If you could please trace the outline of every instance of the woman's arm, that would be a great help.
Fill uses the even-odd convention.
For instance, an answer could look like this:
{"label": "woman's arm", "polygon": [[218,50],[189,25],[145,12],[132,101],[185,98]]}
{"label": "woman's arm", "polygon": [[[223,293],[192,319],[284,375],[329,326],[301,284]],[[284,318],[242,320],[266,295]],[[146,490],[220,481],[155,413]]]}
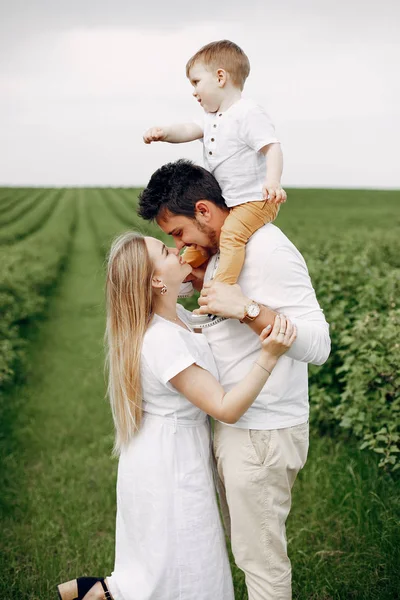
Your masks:
{"label": "woman's arm", "polygon": [[236,422],[247,410],[255,400],[261,391],[277,362],[279,357],[289,349],[296,337],[296,329],[289,320],[282,315],[277,315],[272,331],[269,336],[270,326],[260,333],[261,349],[260,355],[249,372],[236,386],[226,393],[221,385],[209,372],[194,364],[184,370],[170,380],[171,384],[192,403],[202,410],[218,420],[231,424]]}

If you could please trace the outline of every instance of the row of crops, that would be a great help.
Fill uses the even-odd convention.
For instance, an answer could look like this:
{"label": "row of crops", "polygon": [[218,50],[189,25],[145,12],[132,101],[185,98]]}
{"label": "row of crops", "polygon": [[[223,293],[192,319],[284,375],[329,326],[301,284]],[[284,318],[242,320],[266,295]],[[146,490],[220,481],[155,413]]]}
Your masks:
{"label": "row of crops", "polygon": [[38,319],[43,315],[49,294],[56,283],[68,258],[68,254],[79,215],[86,211],[99,252],[104,256],[112,238],[118,233],[135,225],[134,196],[125,191],[110,190],[105,193],[98,190],[83,190],[1,189],[0,195],[0,394],[24,372],[23,365],[26,346],[26,325]]}
{"label": "row of crops", "polygon": [[74,194],[63,190],[18,190],[8,196],[0,197],[0,394],[21,372],[25,348],[25,325],[42,315],[45,307],[48,291],[56,282],[68,255],[68,250],[76,220],[76,206]]}
{"label": "row of crops", "polygon": [[[361,447],[377,452],[381,467],[392,470],[399,468],[400,378],[400,311],[398,301],[400,289],[400,273],[399,198],[394,194],[383,194],[378,198],[371,192],[325,192],[321,201],[321,192],[293,190],[289,196],[294,204],[281,212],[278,223],[304,254],[320,302],[331,326],[332,350],[331,359],[322,367],[310,369],[311,422],[323,432],[339,432],[359,439]],[[55,285],[66,261],[79,214],[85,210],[99,254],[104,258],[112,239],[117,233],[133,227],[160,236],[157,228],[141,222],[135,212],[137,192],[125,189],[57,190],[2,189],[0,193],[0,309],[2,316],[0,324],[0,390],[14,380],[21,367],[25,344],[25,325],[42,314],[51,288]]]}

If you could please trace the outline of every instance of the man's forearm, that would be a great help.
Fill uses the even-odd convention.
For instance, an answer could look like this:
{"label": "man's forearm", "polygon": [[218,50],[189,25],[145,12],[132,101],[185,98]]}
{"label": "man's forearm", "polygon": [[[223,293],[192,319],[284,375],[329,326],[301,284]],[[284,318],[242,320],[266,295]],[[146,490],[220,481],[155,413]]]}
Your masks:
{"label": "man's forearm", "polygon": [[205,283],[203,287],[198,301],[200,307],[197,311],[201,314],[205,314],[210,313],[230,318],[241,320],[248,325],[259,335],[264,328],[268,325],[273,326],[277,312],[266,306],[260,304],[260,313],[257,318],[252,321],[245,319],[246,311],[246,307],[252,300],[243,294],[239,285],[228,285],[223,283],[210,281]]}
{"label": "man's forearm", "polygon": [[[200,308],[199,313],[204,314],[211,313],[230,318],[241,320],[258,335],[268,325],[273,325],[277,312],[269,307],[259,303],[260,309],[259,315],[253,320],[245,319],[246,307],[252,300],[243,294],[239,285],[228,285],[221,283],[213,283],[209,282],[204,285],[199,301]],[[320,365],[327,361],[330,351],[329,327],[324,318],[322,312],[319,307],[307,312],[307,318],[301,318],[289,313],[285,313],[297,327],[297,339],[287,353],[289,357],[299,361]]]}
{"label": "man's forearm", "polygon": [[203,132],[200,126],[195,123],[184,123],[180,124],[170,125],[162,128],[166,134],[164,141],[171,143],[183,143],[193,141],[199,139],[203,136]]}
{"label": "man's forearm", "polygon": [[[286,314],[297,328],[297,336],[295,341],[292,346],[288,351],[286,355],[295,360],[321,366],[329,357],[331,347],[328,324],[324,321],[320,320],[313,321],[292,317]],[[260,304],[260,313],[255,320],[244,319],[244,321],[258,336],[267,325],[273,324],[277,312],[266,306]]]}
{"label": "man's forearm", "polygon": [[[285,315],[289,317],[297,329],[297,338],[286,354],[289,357],[297,361],[309,363],[316,365],[321,365],[325,363],[329,356],[331,347],[328,324],[324,321],[313,321],[292,317]],[[251,321],[247,319],[243,320],[258,336],[267,325],[274,322],[275,317],[277,313],[268,307],[260,304],[260,313],[257,318]]]}
{"label": "man's forearm", "polygon": [[[260,313],[256,319],[250,320],[244,317],[243,323],[247,325],[259,336],[263,329],[269,325],[273,326],[277,312],[266,306],[260,304]],[[244,307],[243,309],[243,317],[244,315]],[[239,320],[243,319],[241,316]]]}

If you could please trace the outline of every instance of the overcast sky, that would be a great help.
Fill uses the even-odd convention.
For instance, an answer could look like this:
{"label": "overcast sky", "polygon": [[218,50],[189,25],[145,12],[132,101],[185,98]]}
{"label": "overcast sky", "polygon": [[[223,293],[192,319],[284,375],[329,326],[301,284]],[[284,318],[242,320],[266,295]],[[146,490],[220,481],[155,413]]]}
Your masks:
{"label": "overcast sky", "polygon": [[224,37],[238,43],[250,57],[251,71],[244,93],[264,106],[272,117],[283,146],[285,161],[283,183],[289,186],[400,188],[400,3],[396,0],[287,0],[171,1],[137,0],[0,0],[0,185],[144,185],[158,165],[185,156],[201,163],[201,143],[181,145],[155,144],[147,146],[142,143],[142,132],[151,125],[198,119],[202,110],[192,97],[191,87],[185,76],[185,62],[201,45]]}

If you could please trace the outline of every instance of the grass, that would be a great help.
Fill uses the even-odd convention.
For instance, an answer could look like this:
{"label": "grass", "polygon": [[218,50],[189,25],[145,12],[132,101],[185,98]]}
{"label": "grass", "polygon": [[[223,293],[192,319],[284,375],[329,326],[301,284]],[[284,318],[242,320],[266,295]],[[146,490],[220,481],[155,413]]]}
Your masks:
{"label": "grass", "polygon": [[318,437],[316,432],[311,441],[310,459],[294,491],[293,500],[293,511],[288,529],[288,533],[295,575],[295,597],[300,598],[337,599],[366,598],[371,599],[398,598],[400,579],[397,566],[400,562],[398,530],[400,515],[399,487],[393,479],[378,470],[375,457],[356,450],[350,441]]}
{"label": "grass", "polygon": [[351,230],[355,235],[362,230],[372,231],[381,229],[383,234],[388,230],[395,230],[400,224],[400,192],[386,191],[293,189],[288,191],[288,199],[286,204],[282,206],[276,222],[297,246],[299,242],[303,249],[307,247],[307,243],[326,239],[327,236],[336,238],[340,238],[343,232]]}
{"label": "grass", "polygon": [[[377,469],[375,457],[362,453],[348,440],[320,437],[317,432],[312,432],[308,460],[293,489],[293,506],[287,525],[288,547],[293,569],[293,598],[299,600],[386,600],[400,598],[400,576],[398,568],[400,562],[399,533],[400,513],[400,500],[398,483]],[[243,577],[238,570],[236,576],[237,600],[247,599]]]}
{"label": "grass", "polygon": [[114,489],[116,463],[110,459],[112,440],[112,424],[107,404],[104,398],[103,354],[102,341],[104,327],[103,296],[103,267],[81,205],[79,224],[67,269],[61,286],[53,300],[47,321],[42,323],[32,343],[31,368],[26,385],[13,390],[9,398],[7,419],[10,423],[9,434],[3,449],[6,454],[9,475],[2,530],[2,563],[0,571],[0,598],[53,599],[55,584],[71,574],[87,573],[112,567],[115,498]]}
{"label": "grass", "polygon": [[[1,496],[2,532],[0,539],[0,598],[7,600],[49,600],[55,598],[55,584],[68,578],[81,575],[104,575],[112,572],[114,555],[115,497],[116,461],[111,458],[112,422],[109,408],[104,397],[103,354],[104,311],[103,300],[104,267],[98,239],[127,229],[106,205],[99,211],[100,193],[91,190],[79,193],[79,220],[68,262],[60,286],[53,292],[46,320],[30,331],[30,367],[26,382],[10,390],[2,428],[0,448],[5,460],[4,482]],[[288,524],[288,545],[293,567],[293,594],[297,600],[394,600],[399,598],[400,498],[398,481],[378,469],[375,457],[357,449],[353,441],[340,437],[324,437],[312,432],[309,459],[293,489],[293,507]],[[327,215],[327,228],[332,234],[359,213],[360,226],[368,227],[368,205],[371,221],[378,221],[383,228],[394,223],[397,205],[391,195],[387,206],[378,208],[354,192],[339,203],[343,209],[350,206],[347,217],[333,206],[335,195],[323,197],[300,190],[290,195],[292,217],[290,221],[289,205],[283,209],[279,218],[292,238],[301,229],[301,216],[314,237],[320,234],[322,215]],[[236,600],[244,600],[246,595],[242,572],[234,568]]]}

